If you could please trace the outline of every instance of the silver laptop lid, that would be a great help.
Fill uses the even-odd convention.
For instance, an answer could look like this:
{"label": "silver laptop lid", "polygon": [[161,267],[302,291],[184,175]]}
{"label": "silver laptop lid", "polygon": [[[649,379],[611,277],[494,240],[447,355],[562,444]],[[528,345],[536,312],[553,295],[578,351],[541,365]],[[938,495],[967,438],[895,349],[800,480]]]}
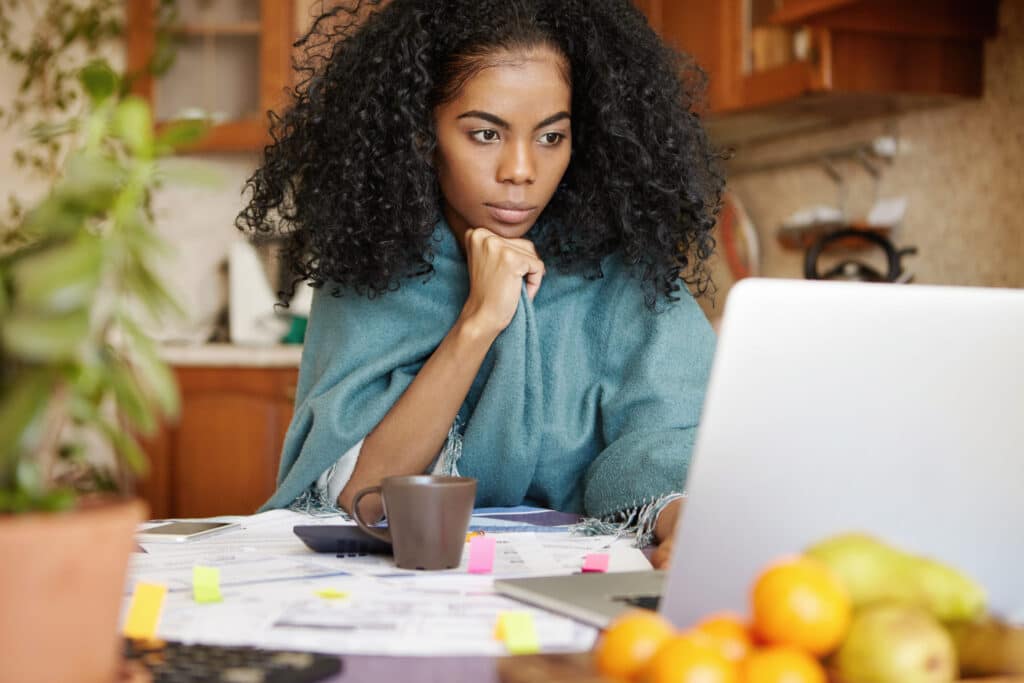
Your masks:
{"label": "silver laptop lid", "polygon": [[748,591],[759,569],[778,556],[798,552],[815,541],[845,530],[869,531],[907,550],[948,562],[976,578],[989,590],[992,608],[1008,616],[1024,617],[1024,433],[1024,290],[986,289],[784,280],[743,280],[729,295],[687,487],[690,494],[678,531],[661,611],[682,627],[711,612],[728,609],[746,612]]}

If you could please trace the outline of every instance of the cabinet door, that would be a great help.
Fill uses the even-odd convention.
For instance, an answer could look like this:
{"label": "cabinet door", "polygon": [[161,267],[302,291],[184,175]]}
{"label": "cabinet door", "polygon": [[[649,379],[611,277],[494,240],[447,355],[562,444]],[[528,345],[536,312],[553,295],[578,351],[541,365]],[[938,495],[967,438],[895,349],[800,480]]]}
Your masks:
{"label": "cabinet door", "polygon": [[279,108],[285,101],[284,90],[291,78],[290,46],[294,36],[295,14],[291,0],[240,0],[210,3],[199,0],[179,0],[176,4],[177,19],[169,29],[175,62],[158,79],[145,74],[146,67],[160,48],[157,32],[158,0],[130,0],[127,4],[126,37],[128,71],[142,75],[133,84],[133,92],[149,100],[159,122],[206,113],[215,125],[195,150],[222,151],[260,150],[269,140],[266,111]]}
{"label": "cabinet door", "polygon": [[728,106],[734,97],[734,82],[723,75],[733,70],[727,59],[731,53],[723,48],[730,37],[725,30],[733,0],[722,0],[718,2],[683,3],[676,0],[633,0],[639,9],[646,15],[649,25],[672,47],[692,56],[698,64],[710,77],[707,95],[711,110],[716,110]]}
{"label": "cabinet door", "polygon": [[171,506],[175,516],[202,516],[252,513],[273,493],[283,439],[292,414],[297,369],[290,368],[178,368],[177,373],[182,391],[182,413],[179,423],[173,430],[170,469]]}
{"label": "cabinet door", "polygon": [[771,20],[780,7],[778,0],[721,0],[717,2],[678,2],[674,0],[637,0],[637,4],[647,15],[651,25],[670,45],[693,56],[709,77],[708,98],[711,112],[717,113],[758,106],[795,97],[825,85],[827,81],[826,65],[818,57],[824,53],[815,44],[823,39],[824,32],[778,25]]}

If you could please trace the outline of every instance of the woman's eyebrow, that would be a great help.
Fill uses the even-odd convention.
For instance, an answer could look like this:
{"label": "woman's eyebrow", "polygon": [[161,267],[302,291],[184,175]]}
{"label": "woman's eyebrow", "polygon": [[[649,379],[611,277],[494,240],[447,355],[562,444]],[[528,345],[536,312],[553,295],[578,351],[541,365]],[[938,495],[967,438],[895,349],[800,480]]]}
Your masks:
{"label": "woman's eyebrow", "polygon": [[[510,124],[499,117],[484,111],[472,110],[459,115],[456,119],[469,118],[478,118],[489,122],[499,127],[507,130],[511,127]],[[571,118],[570,114],[564,110],[546,118],[535,126],[534,131],[562,120]]]}

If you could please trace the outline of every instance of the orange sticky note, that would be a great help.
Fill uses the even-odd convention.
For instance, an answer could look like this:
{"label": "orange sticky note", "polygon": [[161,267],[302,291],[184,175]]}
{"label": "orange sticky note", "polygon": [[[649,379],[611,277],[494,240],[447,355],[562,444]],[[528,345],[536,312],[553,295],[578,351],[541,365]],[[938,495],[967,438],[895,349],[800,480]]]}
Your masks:
{"label": "orange sticky note", "polygon": [[495,638],[504,642],[509,654],[531,654],[539,652],[540,648],[532,616],[529,612],[503,612],[498,615],[494,636]]}
{"label": "orange sticky note", "polygon": [[126,637],[136,639],[151,639],[155,637],[167,589],[166,585],[141,583],[137,583],[131,599],[128,613],[124,624],[123,633]]}

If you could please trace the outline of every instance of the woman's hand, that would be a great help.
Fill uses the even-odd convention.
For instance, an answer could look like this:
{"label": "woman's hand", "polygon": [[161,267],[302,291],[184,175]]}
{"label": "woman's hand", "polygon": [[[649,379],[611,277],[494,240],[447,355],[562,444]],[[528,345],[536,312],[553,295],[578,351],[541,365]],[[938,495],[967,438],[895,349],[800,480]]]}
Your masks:
{"label": "woman's hand", "polygon": [[485,228],[468,229],[464,235],[464,243],[470,279],[470,292],[461,314],[462,320],[475,322],[485,332],[496,336],[510,324],[518,307],[524,277],[528,295],[532,301],[538,290],[546,271],[544,264],[538,256],[534,244],[528,240],[504,238]]}
{"label": "woman's hand", "polygon": [[651,557],[651,563],[657,569],[666,569],[670,562],[677,521],[682,508],[683,499],[676,499],[667,504],[659,514],[655,527],[655,537],[659,544]]}

